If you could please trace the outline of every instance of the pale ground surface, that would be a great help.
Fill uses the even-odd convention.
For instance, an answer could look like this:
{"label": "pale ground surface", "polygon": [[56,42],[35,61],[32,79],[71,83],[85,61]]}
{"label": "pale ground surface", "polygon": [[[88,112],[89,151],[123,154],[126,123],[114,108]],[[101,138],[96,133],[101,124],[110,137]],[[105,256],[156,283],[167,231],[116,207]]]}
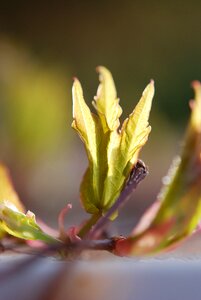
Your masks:
{"label": "pale ground surface", "polygon": [[[50,258],[39,258],[23,267],[19,267],[20,260],[26,257],[23,255],[11,254],[5,253],[0,256],[0,300],[47,300],[63,300],[67,299],[72,300],[100,300],[104,299],[111,300],[181,300],[201,300],[201,237],[197,235],[188,240],[179,248],[169,253],[150,258],[120,258],[106,252],[84,252],[80,261],[64,263]],[[5,273],[12,267],[15,272]]]}

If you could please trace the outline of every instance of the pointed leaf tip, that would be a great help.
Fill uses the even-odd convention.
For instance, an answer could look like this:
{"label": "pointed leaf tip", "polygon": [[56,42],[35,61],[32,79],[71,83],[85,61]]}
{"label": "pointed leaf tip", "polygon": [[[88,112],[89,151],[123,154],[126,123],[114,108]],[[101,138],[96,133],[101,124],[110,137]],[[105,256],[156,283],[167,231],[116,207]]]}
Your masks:
{"label": "pointed leaf tip", "polygon": [[149,117],[150,112],[152,104],[152,100],[154,95],[154,83],[152,80],[143,91],[142,96],[140,100],[133,111],[130,115],[128,119],[125,120],[122,129],[122,138],[121,142],[122,152],[127,154],[127,161],[133,160],[132,161],[133,164],[137,160],[136,151],[140,149],[145,143],[151,130],[151,128],[148,123]]}
{"label": "pointed leaf tip", "polygon": [[196,80],[194,80],[191,84],[191,85],[193,88],[197,88],[201,86],[201,85],[200,81]]}
{"label": "pointed leaf tip", "polygon": [[81,99],[79,98],[83,98],[83,92],[81,84],[79,80],[75,77],[74,78],[73,87],[72,87],[73,103],[73,118],[76,118],[76,110],[75,112],[76,106],[76,100],[77,102]]}
{"label": "pointed leaf tip", "polygon": [[192,101],[191,102],[192,113],[191,116],[191,123],[194,128],[197,132],[201,132],[201,83],[198,81],[193,81],[192,84],[192,86],[194,90],[195,95],[194,99],[196,100]]}
{"label": "pointed leaf tip", "polygon": [[112,131],[118,128],[120,124],[119,119],[120,115],[122,114],[122,110],[119,104],[119,99],[117,98],[117,94],[113,78],[111,72],[106,68],[102,66],[100,66],[96,69],[99,74],[99,79],[100,83],[98,87],[97,94],[94,98],[93,104],[97,111],[101,120],[102,126],[104,130],[104,132],[109,131],[107,130]]}
{"label": "pointed leaf tip", "polygon": [[84,142],[89,158],[91,161],[96,160],[96,155],[97,149],[96,141],[97,137],[96,132],[96,122],[94,117],[86,103],[83,96],[83,91],[80,83],[78,79],[77,78],[74,82],[72,91],[73,95],[73,116],[74,120],[73,121],[72,126],[79,134],[81,138]]}

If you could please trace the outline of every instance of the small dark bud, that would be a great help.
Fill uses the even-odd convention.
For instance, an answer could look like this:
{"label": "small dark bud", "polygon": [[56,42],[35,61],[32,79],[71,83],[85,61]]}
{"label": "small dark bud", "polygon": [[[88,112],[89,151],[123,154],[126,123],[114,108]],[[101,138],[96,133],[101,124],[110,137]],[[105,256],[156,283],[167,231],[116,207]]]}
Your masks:
{"label": "small dark bud", "polygon": [[142,160],[138,159],[137,163],[135,165],[132,169],[129,176],[126,186],[132,185],[133,184],[137,184],[146,177],[147,174],[148,176],[148,169],[145,164]]}

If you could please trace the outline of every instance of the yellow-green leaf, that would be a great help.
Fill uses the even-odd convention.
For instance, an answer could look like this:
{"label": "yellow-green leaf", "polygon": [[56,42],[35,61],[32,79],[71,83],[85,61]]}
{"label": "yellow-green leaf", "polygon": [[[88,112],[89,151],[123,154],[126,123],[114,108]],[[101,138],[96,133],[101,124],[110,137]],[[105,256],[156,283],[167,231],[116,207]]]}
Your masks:
{"label": "yellow-green leaf", "polygon": [[110,143],[108,147],[108,152],[111,153],[110,158],[108,162],[108,173],[104,185],[103,202],[106,209],[112,205],[119,195],[124,185],[127,178],[132,167],[136,162],[141,148],[145,143],[148,137],[151,128],[148,124],[148,120],[151,107],[152,101],[154,94],[154,84],[152,80],[151,83],[146,87],[140,100],[133,112],[130,114],[129,118],[125,120],[120,133],[116,132],[113,138],[110,139]]}
{"label": "yellow-green leaf", "polygon": [[120,135],[117,131],[113,131],[110,135],[110,138],[107,150],[108,168],[107,174],[104,182],[104,186],[102,200],[102,208],[103,206],[105,213],[107,210],[118,196],[125,180],[125,178],[121,167],[120,169],[121,157],[121,153],[119,150],[121,140],[121,136]]}
{"label": "yellow-green leaf", "polygon": [[0,204],[3,203],[10,203],[18,209],[19,211],[24,212],[24,207],[19,198],[12,184],[12,182],[10,178],[9,172],[8,170],[4,165],[0,164]]}
{"label": "yellow-green leaf", "polygon": [[72,125],[77,131],[85,145],[89,161],[89,165],[82,181],[80,190],[82,203],[86,211],[92,214],[98,214],[105,213],[118,197],[128,177],[131,168],[136,163],[139,152],[147,139],[151,128],[147,125],[154,91],[154,85],[152,81],[145,90],[141,99],[133,112],[124,123],[120,132],[120,123],[119,118],[122,112],[117,95],[113,79],[111,73],[103,66],[98,68],[100,82],[95,100],[93,104],[97,111],[98,115],[92,114],[83,97],[82,87],[76,78],[73,87],[73,116],[74,120]]}
{"label": "yellow-green leaf", "polygon": [[[8,205],[14,209],[24,212],[24,207],[19,198],[14,188],[11,180],[10,177],[8,169],[2,164],[0,164],[0,205],[4,204]],[[3,228],[0,223],[0,237],[2,237],[3,236],[5,232],[4,228]]]}
{"label": "yellow-green leaf", "polygon": [[[100,142],[99,121],[96,115],[92,114],[84,99],[81,84],[76,78],[73,85],[73,121],[72,126],[78,133],[80,137],[83,141],[86,149],[89,161],[89,169],[87,172],[87,176],[84,176],[82,185],[81,186],[81,196],[83,204],[85,208],[89,213],[93,213],[94,209],[93,207],[97,205],[100,200],[100,184],[99,180],[100,174],[98,163],[98,149]],[[85,188],[87,185],[89,188]]]}
{"label": "yellow-green leaf", "polygon": [[50,236],[44,232],[42,230],[36,222],[34,213],[29,212],[25,214],[13,208],[12,206],[4,204],[0,204],[0,222],[1,228],[11,235],[22,239],[31,240],[39,240],[48,243],[52,243],[59,242],[58,240]]}
{"label": "yellow-green leaf", "polygon": [[84,99],[83,94],[82,88],[80,82],[76,79],[75,79],[72,92],[73,92],[73,121],[72,126],[79,134],[85,145],[88,155],[89,160],[95,164],[97,165],[97,136],[98,138],[95,117],[91,112]]}
{"label": "yellow-green leaf", "polygon": [[46,242],[55,242],[56,240],[45,233],[42,230],[36,223],[34,214],[29,212],[25,215],[24,213],[25,209],[18,196],[13,186],[10,178],[8,169],[4,165],[0,164],[0,233],[1,237],[6,232],[11,235],[17,237],[24,239],[30,240],[34,239],[39,240]]}
{"label": "yellow-green leaf", "polygon": [[97,91],[97,95],[94,99],[93,104],[97,111],[101,120],[102,125],[104,130],[105,131],[109,130],[112,131],[118,128],[120,124],[119,119],[120,115],[121,117],[122,111],[121,107],[119,104],[119,100],[117,96],[115,85],[111,74],[109,70],[102,66],[101,66],[97,68],[97,70],[99,72],[99,76],[100,84]]}
{"label": "yellow-green leaf", "polygon": [[122,133],[121,144],[121,152],[124,153],[125,159],[127,161],[131,161],[133,164],[136,163],[136,159],[134,155],[137,149],[141,148],[147,139],[151,129],[148,125],[148,121],[152,103],[152,101],[154,94],[154,83],[152,80],[149,85],[145,89],[140,100],[134,110],[131,114],[128,119],[125,120],[123,125],[121,135]]}
{"label": "yellow-green leaf", "polygon": [[84,209],[88,212],[92,214],[95,214],[99,212],[99,209],[97,208],[99,205],[98,201],[94,198],[93,199],[94,192],[94,188],[92,183],[91,185],[92,181],[93,183],[92,172],[89,166],[83,177],[80,188],[80,195]]}
{"label": "yellow-green leaf", "polygon": [[193,87],[195,92],[195,101],[191,102],[192,106],[192,110],[191,121],[192,126],[199,132],[201,132],[201,83],[198,81],[194,81],[192,84]]}

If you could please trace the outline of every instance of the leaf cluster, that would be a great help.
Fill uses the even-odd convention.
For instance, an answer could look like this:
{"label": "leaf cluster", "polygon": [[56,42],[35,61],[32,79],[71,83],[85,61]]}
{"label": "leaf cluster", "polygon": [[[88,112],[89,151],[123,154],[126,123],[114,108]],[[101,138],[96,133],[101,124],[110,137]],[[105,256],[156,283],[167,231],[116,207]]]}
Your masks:
{"label": "leaf cluster", "polygon": [[146,142],[151,129],[148,123],[148,120],[154,93],[154,84],[152,80],[145,89],[139,102],[133,111],[121,126],[119,119],[122,113],[122,109],[119,103],[113,79],[111,73],[104,67],[98,67],[99,77],[100,83],[98,87],[97,94],[92,102],[97,114],[92,113],[84,100],[82,88],[80,83],[76,78],[73,87],[73,119],[72,127],[77,131],[85,146],[89,162],[89,166],[83,178],[80,191],[83,205],[86,211],[91,214],[104,214],[114,203],[120,194],[133,167],[136,164],[139,153],[142,147]]}

